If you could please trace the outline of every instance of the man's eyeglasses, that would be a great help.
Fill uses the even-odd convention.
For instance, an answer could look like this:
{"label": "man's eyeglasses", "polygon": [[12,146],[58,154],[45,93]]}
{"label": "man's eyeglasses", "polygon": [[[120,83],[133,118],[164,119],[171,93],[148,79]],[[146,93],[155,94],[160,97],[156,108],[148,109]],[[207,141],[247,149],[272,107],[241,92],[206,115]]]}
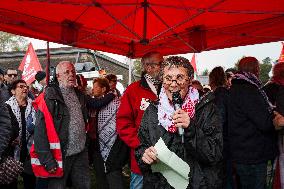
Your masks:
{"label": "man's eyeglasses", "polygon": [[175,82],[179,85],[183,85],[185,82],[189,80],[187,77],[187,76],[180,74],[179,74],[175,77],[168,75],[163,78],[163,82],[168,85],[173,84],[171,83]]}
{"label": "man's eyeglasses", "polygon": [[24,89],[28,89],[28,86],[26,85],[18,85],[17,88]]}
{"label": "man's eyeglasses", "polygon": [[7,73],[8,77],[13,77],[11,76],[17,77],[19,75],[17,74],[8,74]]}
{"label": "man's eyeglasses", "polygon": [[163,61],[161,61],[157,63],[153,62],[154,63],[148,63],[147,65],[151,66],[152,67],[160,67],[162,65]]}

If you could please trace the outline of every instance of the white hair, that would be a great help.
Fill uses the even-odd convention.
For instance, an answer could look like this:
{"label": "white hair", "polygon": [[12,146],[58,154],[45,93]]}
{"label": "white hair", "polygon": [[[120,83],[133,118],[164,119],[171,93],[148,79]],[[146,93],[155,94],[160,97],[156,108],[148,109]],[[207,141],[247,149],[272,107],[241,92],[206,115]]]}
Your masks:
{"label": "white hair", "polygon": [[67,64],[72,64],[73,66],[72,62],[68,61],[61,61],[61,63],[60,61],[56,67],[56,74],[60,74],[58,73],[62,72],[62,68]]}

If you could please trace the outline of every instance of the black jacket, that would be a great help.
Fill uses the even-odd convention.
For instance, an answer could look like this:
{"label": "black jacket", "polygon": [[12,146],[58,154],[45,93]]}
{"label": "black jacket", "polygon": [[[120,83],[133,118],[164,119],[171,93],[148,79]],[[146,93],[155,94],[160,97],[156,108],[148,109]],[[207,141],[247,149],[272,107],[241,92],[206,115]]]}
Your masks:
{"label": "black jacket", "polygon": [[[60,141],[63,158],[65,158],[67,148],[68,138],[68,130],[70,119],[70,115],[67,107],[64,101],[60,88],[56,85],[51,85],[45,89],[45,93],[44,97],[48,108],[53,118],[55,128],[57,132]],[[50,146],[47,138],[45,122],[43,114],[39,109],[36,115],[36,121],[34,133],[34,142],[35,150],[39,157],[41,164],[45,166],[47,170],[57,167],[57,164],[50,150]],[[86,96],[77,90],[75,89],[78,98],[81,105],[84,121],[87,122],[88,118],[86,104]]]}
{"label": "black jacket", "polygon": [[0,94],[1,95],[0,97],[5,103],[8,99],[9,101],[9,99],[12,95],[8,86],[3,83],[1,84],[0,85],[0,89],[1,93]]}
{"label": "black jacket", "polygon": [[135,149],[135,156],[138,163],[140,169],[143,175],[143,189],[173,189],[168,183],[166,179],[159,173],[152,173],[151,166],[146,164],[142,161],[142,157],[146,149],[156,144],[160,137],[162,138],[167,146],[171,151],[175,153],[181,158],[185,160],[184,155],[184,148],[181,144],[181,139],[177,133],[170,133],[163,127],[158,124],[158,111],[157,107],[155,102],[155,104],[150,104],[148,108],[145,110],[138,133],[138,137],[140,141],[140,145]]}
{"label": "black jacket", "polygon": [[284,86],[281,86],[279,89],[278,94],[277,92],[276,103],[276,110],[284,116]]}
{"label": "black jacket", "polygon": [[232,160],[238,163],[245,164],[251,164],[262,163],[272,159],[277,155],[276,134],[272,122],[272,114],[268,110],[268,105],[264,98],[259,91],[257,87],[251,84],[244,80],[240,80],[232,79],[232,85],[229,91],[228,110],[228,128],[230,148],[230,153]]}
{"label": "black jacket", "polygon": [[272,105],[276,106],[276,112],[277,110],[280,114],[284,115],[284,86],[281,85],[273,82],[268,82],[263,88],[263,89],[267,95],[269,99],[269,100],[272,104]]}
{"label": "black jacket", "polygon": [[223,180],[222,153],[223,151],[222,123],[220,113],[217,108],[214,101],[215,97],[213,93],[209,93],[202,98],[200,102],[196,106],[194,119],[191,120],[190,126],[185,131],[185,146],[186,150],[187,158],[191,165],[191,189],[218,189],[222,188]]}
{"label": "black jacket", "polygon": [[228,159],[229,157],[229,153],[228,134],[228,95],[229,95],[228,91],[229,90],[224,87],[217,87],[213,93],[214,93],[215,97],[214,102],[217,107],[217,108],[220,113],[222,120],[223,139],[223,155],[224,159]]}
{"label": "black jacket", "polygon": [[[44,98],[48,108],[53,118],[55,128],[59,137],[63,158],[65,158],[67,148],[68,138],[68,130],[70,119],[69,111],[65,103],[61,92],[58,84],[50,84],[45,90],[45,94]],[[34,140],[35,150],[39,157],[41,164],[45,166],[47,170],[49,170],[57,166],[57,164],[50,150],[45,128],[45,123],[43,113],[40,111],[38,111],[36,117],[36,124],[34,134]],[[79,91],[75,87],[75,91],[80,103],[83,116],[85,123],[89,122],[88,121],[88,112],[87,107],[98,108],[106,104],[114,98],[113,94],[106,95],[105,100],[106,102],[94,98],[90,98]]]}
{"label": "black jacket", "polygon": [[222,129],[220,117],[216,111],[216,107],[213,102],[213,94],[208,95],[196,107],[196,112],[195,117],[191,121],[189,128],[185,130],[185,143],[182,145],[180,136],[176,133],[172,134],[167,131],[163,127],[158,125],[157,107],[152,104],[145,111],[138,134],[140,145],[135,151],[136,158],[143,175],[144,189],[171,189],[172,187],[168,184],[166,179],[159,173],[152,173],[150,166],[142,161],[142,157],[145,150],[149,147],[154,146],[161,136],[168,148],[178,156],[187,162],[190,166],[190,184],[187,188],[198,189],[219,189],[222,183],[222,167],[221,163],[222,157]]}
{"label": "black jacket", "polygon": [[[1,158],[3,153],[7,148],[10,140],[10,136],[12,131],[10,117],[4,99],[0,98],[0,156]],[[0,97],[2,93],[0,89]]]}

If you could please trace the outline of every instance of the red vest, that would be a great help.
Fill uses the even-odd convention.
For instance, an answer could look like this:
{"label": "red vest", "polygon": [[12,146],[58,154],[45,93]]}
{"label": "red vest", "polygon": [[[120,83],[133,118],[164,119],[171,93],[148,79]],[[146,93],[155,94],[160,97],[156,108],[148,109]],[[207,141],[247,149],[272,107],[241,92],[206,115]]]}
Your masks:
{"label": "red vest", "polygon": [[32,169],[36,177],[48,178],[49,177],[62,177],[63,175],[62,153],[61,150],[60,141],[54,126],[53,119],[51,114],[48,109],[48,108],[44,99],[44,93],[41,93],[36,99],[34,103],[35,109],[39,110],[43,113],[45,122],[47,136],[50,146],[50,150],[55,160],[57,161],[58,165],[57,169],[55,173],[50,173],[45,169],[44,165],[41,164],[38,158],[38,154],[35,152],[34,143],[32,145],[30,151]]}

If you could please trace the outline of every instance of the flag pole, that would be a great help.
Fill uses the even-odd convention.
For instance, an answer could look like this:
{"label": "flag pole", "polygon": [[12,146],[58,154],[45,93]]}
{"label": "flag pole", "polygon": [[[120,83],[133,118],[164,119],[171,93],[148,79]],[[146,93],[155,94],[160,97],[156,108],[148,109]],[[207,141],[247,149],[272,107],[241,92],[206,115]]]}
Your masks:
{"label": "flag pole", "polygon": [[49,45],[49,41],[47,41],[47,57],[46,72],[46,84],[48,85],[49,84],[50,74],[50,68],[49,70],[50,66],[50,52]]}

